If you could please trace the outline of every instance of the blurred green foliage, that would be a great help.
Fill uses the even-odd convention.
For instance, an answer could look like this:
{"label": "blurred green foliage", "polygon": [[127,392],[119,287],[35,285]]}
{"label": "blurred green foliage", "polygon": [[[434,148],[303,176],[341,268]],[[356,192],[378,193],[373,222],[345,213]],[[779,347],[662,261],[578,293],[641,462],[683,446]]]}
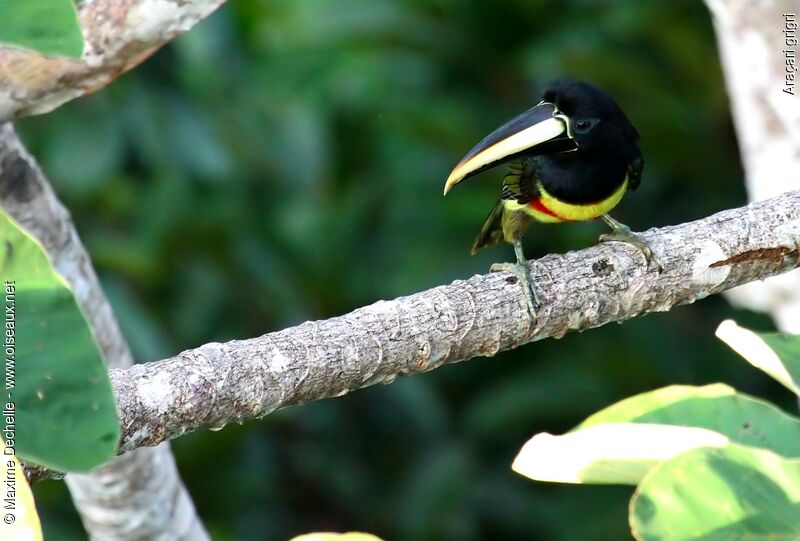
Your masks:
{"label": "blurred green foliage", "polygon": [[[509,248],[490,249],[470,258],[469,246],[499,192],[500,170],[465,184],[443,199],[440,191],[451,167],[487,132],[538,101],[541,88],[553,76],[568,75],[598,83],[619,101],[641,133],[646,165],[642,188],[628,196],[614,216],[638,230],[695,219],[745,202],[743,180],[709,14],[700,1],[582,0],[563,1],[369,0],[253,0],[231,3],[102,92],[74,102],[49,115],[20,121],[19,129],[70,208],[139,361],[150,361],[211,341],[252,336],[486,271],[492,261],[513,259]],[[722,380],[744,391],[780,401],[779,387],[745,365],[712,336],[715,326],[733,311],[722,298],[710,298],[697,305],[522,348],[330,400],[287,410],[241,427],[186,436],[174,442],[179,468],[215,540],[281,540],[309,530],[366,530],[389,540],[629,540],[626,518],[628,487],[563,487],[530,482],[509,469],[522,443],[536,431],[566,432],[588,414],[623,397],[672,383],[700,384]],[[35,488],[46,534],[60,541],[84,538],[62,483],[47,482]],[[531,257],[593,245],[602,223],[532,227],[526,242]],[[770,328],[766,318],[736,314],[745,326]]]}

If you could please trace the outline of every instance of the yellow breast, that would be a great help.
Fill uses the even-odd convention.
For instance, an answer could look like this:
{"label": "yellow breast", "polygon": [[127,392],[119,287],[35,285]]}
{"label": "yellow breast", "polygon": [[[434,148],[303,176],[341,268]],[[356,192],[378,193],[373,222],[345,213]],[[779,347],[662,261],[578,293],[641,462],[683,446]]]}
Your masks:
{"label": "yellow breast", "polygon": [[627,177],[622,184],[608,197],[598,202],[587,204],[575,204],[562,201],[549,194],[541,184],[537,185],[540,197],[524,205],[520,204],[513,200],[504,200],[504,207],[510,210],[521,210],[532,216],[536,220],[542,222],[582,221],[593,220],[609,212],[620,202],[628,187]]}

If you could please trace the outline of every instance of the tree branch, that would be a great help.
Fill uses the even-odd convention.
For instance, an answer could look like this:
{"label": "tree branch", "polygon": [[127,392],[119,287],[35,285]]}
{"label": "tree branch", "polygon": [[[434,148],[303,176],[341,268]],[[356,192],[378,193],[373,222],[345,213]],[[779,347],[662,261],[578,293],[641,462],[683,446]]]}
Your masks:
{"label": "tree branch", "polygon": [[[795,0],[771,0],[760,2],[748,0],[705,0],[712,14],[734,120],[746,177],[746,185],[751,201],[763,200],[787,191],[800,189],[800,100],[797,87],[787,87],[785,50],[793,48],[786,43],[786,13],[798,13]],[[737,305],[756,310],[770,312],[779,328],[785,332],[800,333],[800,272],[760,281],[729,292],[728,298]]]}
{"label": "tree branch", "polygon": [[123,73],[141,63],[165,43],[189,29],[216,9],[225,0],[86,0],[77,7],[85,41],[85,50],[80,60],[42,56],[36,53],[11,47],[0,46],[0,123],[23,116],[49,112],[65,102],[101,89]]}
{"label": "tree branch", "polygon": [[534,341],[622,321],[651,312],[665,311],[748,282],[785,272],[798,266],[800,235],[800,192],[791,192],[770,200],[727,211],[693,222],[643,233],[665,266],[663,274],[644,267],[640,252],[625,244],[609,243],[561,255],[550,255],[530,263],[543,305],[537,322],[529,318],[521,286],[510,273],[481,275],[391,301],[381,301],[339,317],[301,325],[247,340],[207,344],[161,361],[110,372],[118,400],[123,430],[121,452],[156,444],[194,430],[222,428],[225,424],[261,417],[283,407],[341,395],[375,383],[389,383],[399,376],[432,370],[443,365],[480,356],[489,356]]}
{"label": "tree branch", "polygon": [[[196,514],[190,497],[179,477],[169,446],[164,444],[154,448],[143,448],[114,460],[90,474],[69,474],[66,480],[87,531],[93,539],[137,540],[142,539],[185,539],[189,541],[201,541],[209,538]],[[104,360],[109,367],[124,368],[132,365],[132,356],[94,271],[89,257],[78,236],[68,212],[57,198],[40,168],[18,139],[11,124],[0,125],[0,205],[42,244],[56,270],[67,280],[85,317]]]}

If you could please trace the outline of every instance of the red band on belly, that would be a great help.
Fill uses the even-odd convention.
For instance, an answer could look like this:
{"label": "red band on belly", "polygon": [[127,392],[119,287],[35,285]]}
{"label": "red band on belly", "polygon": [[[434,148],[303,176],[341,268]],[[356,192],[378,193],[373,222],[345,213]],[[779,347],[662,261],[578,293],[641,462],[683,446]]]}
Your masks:
{"label": "red band on belly", "polygon": [[528,205],[537,211],[563,221],[570,221],[561,217],[556,214],[551,210],[545,206],[539,198],[535,198],[528,203]]}

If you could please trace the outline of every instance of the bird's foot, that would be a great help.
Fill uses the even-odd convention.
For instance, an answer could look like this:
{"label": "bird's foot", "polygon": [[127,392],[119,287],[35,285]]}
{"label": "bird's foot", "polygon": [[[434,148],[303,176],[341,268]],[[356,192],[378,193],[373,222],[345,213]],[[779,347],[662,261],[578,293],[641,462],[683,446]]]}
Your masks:
{"label": "bird's foot", "polygon": [[527,306],[530,316],[536,320],[538,311],[541,307],[535,290],[534,283],[530,274],[530,270],[527,264],[519,263],[506,263],[495,263],[490,268],[490,272],[508,272],[514,275],[518,280],[522,284]]}
{"label": "bird's foot", "polygon": [[663,271],[663,266],[660,260],[652,250],[649,244],[638,235],[633,232],[626,226],[620,224],[621,227],[614,227],[610,233],[600,235],[599,242],[624,242],[629,244],[638,249],[642,254],[648,267],[653,264],[659,273]]}

